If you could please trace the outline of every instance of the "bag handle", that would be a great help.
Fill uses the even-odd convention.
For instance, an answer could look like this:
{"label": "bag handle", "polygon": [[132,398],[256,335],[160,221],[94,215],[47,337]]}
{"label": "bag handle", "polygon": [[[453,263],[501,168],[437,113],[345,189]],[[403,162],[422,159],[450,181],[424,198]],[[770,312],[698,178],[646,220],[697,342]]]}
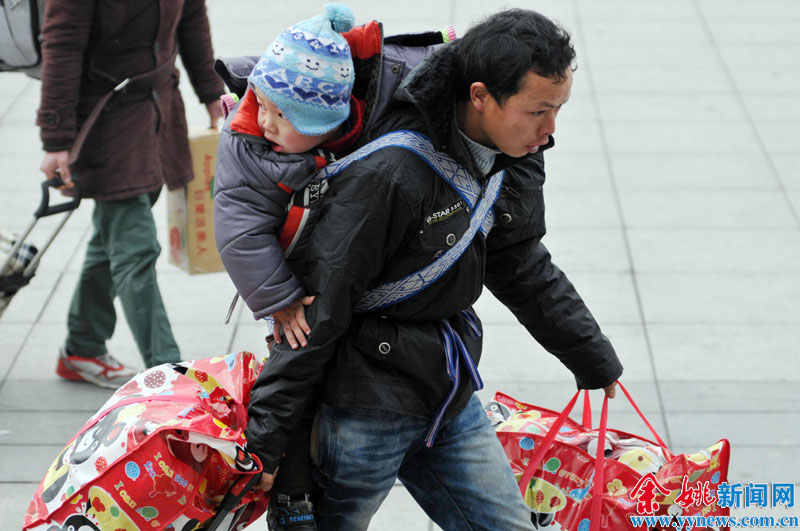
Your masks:
{"label": "bag handle", "polygon": [[[595,469],[592,488],[591,517],[590,531],[598,531],[599,527],[602,508],[602,492],[604,480],[604,444],[607,422],[608,397],[604,397],[604,400],[599,427],[597,451],[595,458]],[[535,451],[524,472],[519,484],[523,498],[533,475],[538,469],[546,453],[550,448],[560,430],[576,403],[581,391],[578,390],[553,424],[545,438]],[[588,395],[588,390],[586,390],[584,400],[584,421],[587,421],[587,412],[591,410]],[[589,424],[590,422],[591,413],[589,413]]]}
{"label": "bag handle", "polygon": [[598,435],[598,439],[597,450],[595,458],[595,466],[594,483],[592,486],[592,498],[590,522],[590,531],[598,531],[600,527],[604,482],[605,448],[604,444],[607,426],[608,410],[608,396],[604,396]]}
{"label": "bag handle", "polygon": [[571,412],[576,402],[581,391],[578,390],[553,424],[541,444],[539,444],[524,471],[519,483],[520,490],[523,497],[531,479],[543,460],[546,453],[550,448],[556,436]]}
{"label": "bag handle", "polygon": [[[600,522],[604,477],[605,447],[604,443],[607,429],[608,411],[608,397],[604,397],[598,433],[597,452],[595,458],[595,471],[592,488],[591,524],[590,531],[598,531]],[[524,471],[519,483],[519,487],[523,497],[533,476],[538,469],[564,423],[573,409],[581,392],[578,390],[553,423],[543,441],[539,444]],[[668,461],[672,458],[672,454],[664,442],[644,415],[627,390],[620,381],[616,382],[631,405],[648,428],[663,451],[665,457]],[[588,390],[584,390],[584,399],[583,424],[584,428],[591,429],[591,406]]]}
{"label": "bag handle", "polygon": [[[625,396],[640,418],[647,427],[662,450],[667,458],[673,456],[666,444],[656,431],[652,425],[645,416],[630,394],[621,382],[617,381],[617,384]],[[584,399],[582,421],[582,426],[588,430],[592,430],[592,418],[591,403],[589,397],[589,389],[584,390]]]}
{"label": "bag handle", "polygon": [[592,414],[590,398],[588,389],[584,389],[584,399],[582,415],[582,424],[585,429],[590,430],[592,429]]}
{"label": "bag handle", "polygon": [[665,457],[669,461],[673,456],[670,450],[640,409],[628,391],[621,382],[617,381],[618,387],[622,390],[628,401],[648,428],[656,441],[664,453]]}

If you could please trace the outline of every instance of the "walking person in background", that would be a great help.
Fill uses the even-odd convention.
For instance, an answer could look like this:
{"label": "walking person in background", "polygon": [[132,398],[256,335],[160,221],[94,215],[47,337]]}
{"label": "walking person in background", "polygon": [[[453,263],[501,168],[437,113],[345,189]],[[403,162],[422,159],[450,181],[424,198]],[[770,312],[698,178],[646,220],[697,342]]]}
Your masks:
{"label": "walking person in background", "polygon": [[37,120],[45,154],[40,167],[48,179],[58,175],[64,180],[63,192],[71,193],[76,177],[83,197],[94,198],[93,231],[68,313],[66,341],[59,351],[56,372],[62,378],[85,381],[115,389],[137,373],[109,355],[105,342],[112,336],[117,319],[113,301],[118,296],[146,367],[180,360],[180,353],[172,333],[157,282],[155,264],[160,251],[151,209],[165,183],[171,190],[193,179],[184,107],[178,88],[179,74],[174,64],[178,51],[200,102],[206,105],[213,127],[222,113],[218,100],[224,88],[213,72],[213,53],[205,0],[88,1],[47,0],[42,31],[42,88]]}

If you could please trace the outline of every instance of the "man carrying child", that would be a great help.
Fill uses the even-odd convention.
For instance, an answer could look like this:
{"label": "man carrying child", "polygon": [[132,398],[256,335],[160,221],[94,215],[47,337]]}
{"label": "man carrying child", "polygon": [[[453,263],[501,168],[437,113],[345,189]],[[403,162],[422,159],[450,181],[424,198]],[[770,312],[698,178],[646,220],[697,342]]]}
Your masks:
{"label": "man carrying child", "polygon": [[[368,121],[360,145],[394,131],[429,137],[431,146],[455,159],[484,199],[492,185],[499,192],[486,233],[472,231],[474,210],[469,202],[416,153],[402,146],[386,147],[357,159],[332,180],[305,258],[301,290],[292,297],[315,297],[306,314],[308,327],[299,346],[289,337],[272,347],[269,360],[251,394],[248,444],[264,463],[262,487],[269,488],[297,429],[308,422],[307,411],[318,395],[321,403],[311,444],[322,493],[315,506],[320,529],[364,529],[398,478],[429,516],[444,529],[531,529],[533,525],[504,454],[474,391],[482,385],[477,370],[482,348],[482,326],[472,307],[484,285],[509,308],[534,337],[572,371],[580,388],[601,388],[611,397],[622,368],[613,348],[566,276],[555,266],[541,240],[545,233],[542,194],[544,179],[543,152],[552,147],[556,116],[570,96],[575,54],[568,34],[543,16],[528,10],[510,10],[494,15],[470,29],[462,39],[439,48],[408,75],[395,93],[377,95],[392,102],[381,120]],[[369,311],[355,311],[365,293],[388,282],[399,281],[435,262],[464,241],[464,253],[435,281],[407,299]],[[269,78],[283,84],[302,97],[308,88],[291,85],[296,78]],[[260,134],[270,143],[265,127]]]}

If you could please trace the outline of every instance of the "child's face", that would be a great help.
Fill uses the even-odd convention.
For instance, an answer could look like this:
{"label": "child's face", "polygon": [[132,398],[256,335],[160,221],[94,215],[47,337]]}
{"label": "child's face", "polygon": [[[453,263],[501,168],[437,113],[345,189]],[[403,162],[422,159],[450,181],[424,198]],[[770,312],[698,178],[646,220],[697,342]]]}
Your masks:
{"label": "child's face", "polygon": [[258,103],[258,123],[263,132],[263,136],[271,145],[273,151],[283,153],[303,153],[321,144],[332,136],[330,132],[320,135],[304,135],[298,132],[277,106],[259,89],[254,87]]}

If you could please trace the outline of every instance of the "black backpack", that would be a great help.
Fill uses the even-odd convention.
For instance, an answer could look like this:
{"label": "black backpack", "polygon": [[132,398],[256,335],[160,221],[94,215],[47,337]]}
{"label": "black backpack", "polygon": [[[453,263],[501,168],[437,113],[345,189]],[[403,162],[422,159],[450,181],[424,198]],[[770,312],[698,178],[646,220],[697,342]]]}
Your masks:
{"label": "black backpack", "polygon": [[16,71],[23,72],[36,79],[40,79],[41,57],[41,25],[43,20],[45,0],[0,0],[0,71]]}

